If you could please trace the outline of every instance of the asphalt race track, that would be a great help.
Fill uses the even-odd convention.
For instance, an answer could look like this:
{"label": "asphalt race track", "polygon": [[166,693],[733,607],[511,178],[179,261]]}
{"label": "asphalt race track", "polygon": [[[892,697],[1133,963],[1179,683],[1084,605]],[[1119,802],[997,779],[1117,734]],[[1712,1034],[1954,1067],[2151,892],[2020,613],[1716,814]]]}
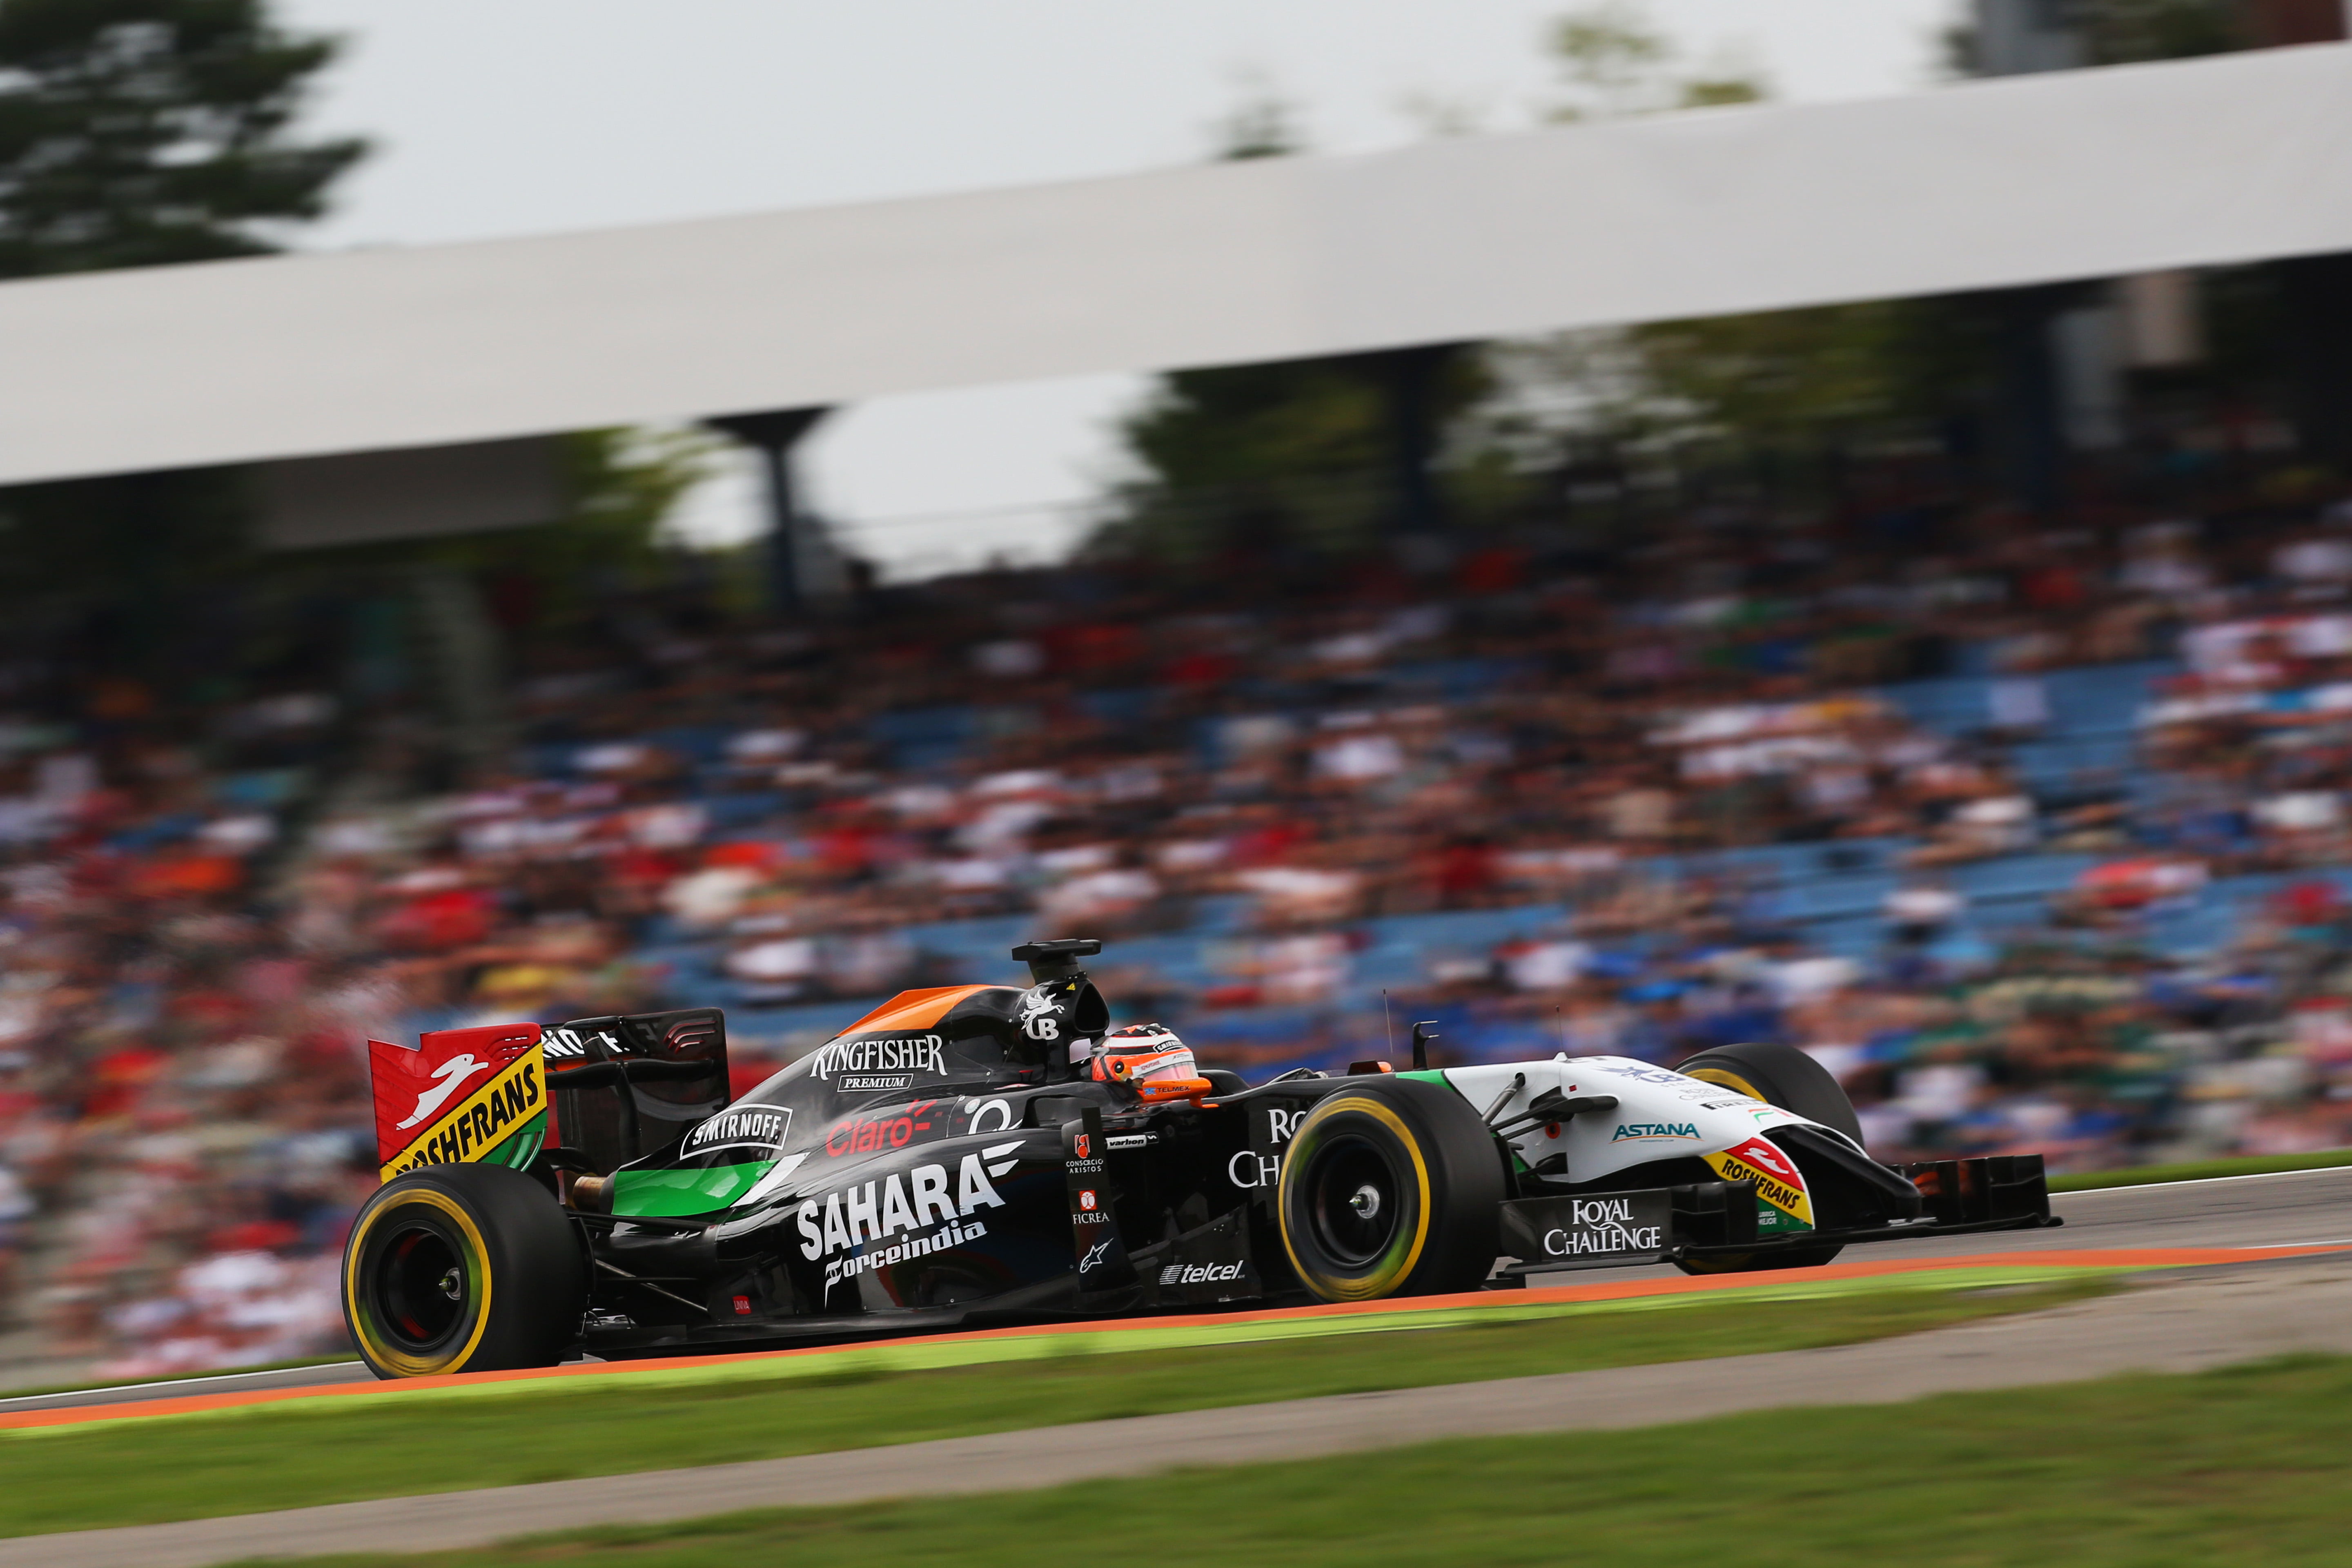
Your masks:
{"label": "asphalt race track", "polygon": [[[1009,1491],[1096,1479],[1132,1485],[1140,1462],[1154,1471],[1355,1453],[1459,1436],[1611,1430],[1795,1405],[1899,1403],[1936,1393],[2025,1388],[2129,1372],[2184,1373],[2297,1352],[2352,1354],[2352,1257],[2286,1252],[2278,1263],[2164,1269],[2127,1290],[2062,1307],[1864,1343],[1186,1411],[674,1470],[622,1474],[0,1540],[0,1568],[197,1568],[264,1557],[478,1547],[534,1531],[678,1521],[762,1506],[828,1506],[904,1496]],[[2206,1249],[2212,1259],[2245,1260],[2246,1250]],[[2140,1252],[2147,1258],[2199,1257],[2176,1250]]]}
{"label": "asphalt race track", "polygon": [[[2255,1247],[2352,1244],[2352,1166],[2334,1169],[2057,1194],[2052,1204],[2066,1225],[2048,1230],[1920,1239],[1847,1251],[1849,1260],[1873,1257],[1983,1256],[2051,1249],[2114,1249],[2152,1247]],[[0,1400],[0,1413],[156,1400],[182,1388],[192,1394],[333,1385],[374,1381],[357,1361],[273,1372],[227,1374],[162,1384],[152,1383]],[[1538,1285],[1675,1274],[1663,1267],[1638,1270],[1588,1271],[1539,1277]]]}

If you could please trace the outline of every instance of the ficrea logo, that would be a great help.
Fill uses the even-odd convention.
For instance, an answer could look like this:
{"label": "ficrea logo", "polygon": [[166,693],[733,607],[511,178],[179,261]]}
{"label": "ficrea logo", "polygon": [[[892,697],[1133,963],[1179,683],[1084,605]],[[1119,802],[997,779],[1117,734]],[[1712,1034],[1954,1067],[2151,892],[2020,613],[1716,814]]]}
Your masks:
{"label": "ficrea logo", "polygon": [[1664,1123],[1635,1123],[1617,1125],[1611,1140],[1612,1143],[1622,1142],[1696,1141],[1699,1135],[1696,1126],[1690,1123],[1668,1122]]}

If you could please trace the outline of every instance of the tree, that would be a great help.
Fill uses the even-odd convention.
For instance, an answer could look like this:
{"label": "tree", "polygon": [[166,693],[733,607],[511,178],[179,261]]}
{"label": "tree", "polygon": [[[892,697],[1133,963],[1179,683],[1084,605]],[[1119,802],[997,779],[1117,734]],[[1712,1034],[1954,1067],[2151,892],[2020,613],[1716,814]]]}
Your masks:
{"label": "tree", "polygon": [[[1343,550],[1370,542],[1385,528],[1416,520],[1412,487],[1440,494],[1456,521],[1509,495],[1514,463],[1538,462],[1540,441],[1497,397],[1516,390],[1486,353],[1432,349],[1180,372],[1162,376],[1150,399],[1120,423],[1120,437],[1138,475],[1117,492],[1114,517],[1092,542],[1097,552],[1200,558],[1235,552]],[[1763,96],[1760,83],[1727,66],[1688,77],[1667,73],[1675,50],[1622,0],[1566,16],[1549,35],[1569,93],[1550,118],[1570,120],[1752,100]],[[1221,124],[1219,156],[1229,159],[1276,156],[1303,150],[1295,111],[1261,84]],[[1670,410],[1704,422],[1708,412],[1685,406],[1696,387],[1645,388],[1648,418]],[[1444,472],[1433,476],[1415,458],[1426,434],[1443,452]]]}
{"label": "tree", "polygon": [[269,26],[258,0],[0,0],[0,277],[215,259],[269,251],[278,227],[320,216],[328,185],[363,153],[355,139],[299,143],[286,135],[309,79],[333,57],[333,41],[288,36]]}
{"label": "tree", "polygon": [[[296,142],[287,134],[307,81],[335,52],[331,40],[292,37],[270,26],[257,0],[0,0],[0,278],[216,259],[270,251],[286,226],[320,216],[328,185],[362,153],[358,141]],[[179,613],[211,593],[247,560],[245,506],[238,475],[219,470],[122,476],[22,487],[0,496],[0,593],[83,601],[94,616],[99,645],[135,662],[168,662]]]}
{"label": "tree", "polygon": [[1671,40],[1651,27],[1643,10],[1629,0],[1607,0],[1561,18],[1550,30],[1549,45],[1568,95],[1553,106],[1549,116],[1558,122],[1614,118],[1673,109],[1700,108],[1759,101],[1769,94],[1759,74],[1735,61],[1717,61],[1703,75],[1670,77],[1666,69],[1677,53]]}

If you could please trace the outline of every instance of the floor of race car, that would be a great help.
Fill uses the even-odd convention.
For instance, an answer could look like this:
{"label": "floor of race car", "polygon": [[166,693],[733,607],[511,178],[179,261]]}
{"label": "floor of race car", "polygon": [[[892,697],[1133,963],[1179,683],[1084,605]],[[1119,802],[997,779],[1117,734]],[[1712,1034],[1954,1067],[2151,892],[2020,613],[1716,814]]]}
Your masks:
{"label": "floor of race car", "polygon": [[[190,1568],[248,1556],[454,1548],[539,1531],[683,1520],[753,1507],[834,1504],[899,1495],[919,1476],[926,1491],[992,1492],[1105,1476],[1131,1479],[1139,1454],[1156,1467],[1217,1466],[1352,1452],[1454,1436],[1624,1428],[1772,1407],[1899,1402],[1935,1393],[2042,1385],[2126,1371],[2187,1372],[2299,1351],[2352,1353],[2352,1253],[2273,1249],[2053,1252],[2040,1261],[2050,1269],[2094,1267],[2157,1269],[2138,1288],[2053,1310],[1853,1345],[1226,1407],[663,1472],[637,1473],[0,1542],[0,1568]],[[108,1421],[132,1409],[27,1412],[5,1424]],[[2016,1268],[2014,1257],[1920,1260],[1930,1270]],[[1715,1282],[1654,1283],[1678,1293]],[[1871,1269],[1881,1278],[1914,1271],[1895,1264]],[[787,1354],[854,1355],[853,1348]]]}

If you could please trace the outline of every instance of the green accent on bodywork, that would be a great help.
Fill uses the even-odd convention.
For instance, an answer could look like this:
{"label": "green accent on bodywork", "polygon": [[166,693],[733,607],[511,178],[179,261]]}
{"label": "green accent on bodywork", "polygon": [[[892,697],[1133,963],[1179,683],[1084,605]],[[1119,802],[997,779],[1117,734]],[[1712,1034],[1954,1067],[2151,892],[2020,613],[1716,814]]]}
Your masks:
{"label": "green accent on bodywork", "polygon": [[541,1150],[545,1142],[546,1112],[541,1110],[520,1123],[509,1136],[481,1155],[479,1163],[503,1165],[519,1170],[528,1169]]}
{"label": "green accent on bodywork", "polygon": [[1443,1069],[1421,1069],[1402,1071],[1391,1075],[1398,1079],[1435,1083],[1449,1089],[1454,1088]]}
{"label": "green accent on bodywork", "polygon": [[725,1209],[751,1189],[772,1169],[775,1162],[764,1160],[692,1170],[621,1171],[615,1174],[613,1212],[617,1216],[672,1217],[701,1215]]}
{"label": "green accent on bodywork", "polygon": [[1759,1196],[1755,1200],[1758,1211],[1757,1227],[1759,1234],[1781,1235],[1808,1232],[1814,1228],[1797,1216],[1777,1207]]}

